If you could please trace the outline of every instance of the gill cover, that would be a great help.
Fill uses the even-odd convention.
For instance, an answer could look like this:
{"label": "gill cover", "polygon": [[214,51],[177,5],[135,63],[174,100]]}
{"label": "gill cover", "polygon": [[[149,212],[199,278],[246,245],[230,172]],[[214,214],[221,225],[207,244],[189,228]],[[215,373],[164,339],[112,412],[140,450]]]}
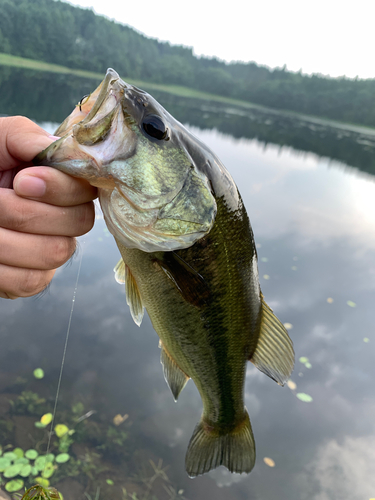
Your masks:
{"label": "gill cover", "polygon": [[93,93],[82,100],[57,130],[56,134],[61,137],[35,158],[34,163],[48,165],[76,177],[84,178],[99,189],[99,198],[108,229],[118,241],[128,248],[136,248],[148,252],[173,250],[187,248],[210,231],[216,215],[216,202],[206,173],[198,169],[181,138],[182,126],[149,95],[133,86],[125,83],[114,70],[109,69],[104,80]]}

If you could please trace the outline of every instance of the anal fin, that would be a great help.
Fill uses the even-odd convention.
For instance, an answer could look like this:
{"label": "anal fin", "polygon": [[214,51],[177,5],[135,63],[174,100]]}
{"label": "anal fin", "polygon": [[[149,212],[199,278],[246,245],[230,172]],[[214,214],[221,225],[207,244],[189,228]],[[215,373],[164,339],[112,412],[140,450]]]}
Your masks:
{"label": "anal fin", "polygon": [[165,379],[174,397],[175,401],[177,401],[179,395],[183,389],[190,377],[185,374],[179,367],[175,361],[165,349],[161,341],[158,346],[161,348],[161,356],[160,360],[163,367],[163,371]]}
{"label": "anal fin", "polygon": [[291,375],[294,365],[294,355],[293,344],[284,326],[274,314],[272,310],[265,302],[263,296],[261,296],[262,304],[260,329],[260,333],[257,346],[250,360],[258,369],[274,380],[280,385],[284,385]]}
{"label": "anal fin", "polygon": [[143,304],[136,281],[129,268],[125,263],[123,259],[120,260],[114,269],[116,281],[121,284],[125,283],[126,297],[126,301],[129,306],[132,317],[137,326],[141,325],[144,314],[144,308]]}

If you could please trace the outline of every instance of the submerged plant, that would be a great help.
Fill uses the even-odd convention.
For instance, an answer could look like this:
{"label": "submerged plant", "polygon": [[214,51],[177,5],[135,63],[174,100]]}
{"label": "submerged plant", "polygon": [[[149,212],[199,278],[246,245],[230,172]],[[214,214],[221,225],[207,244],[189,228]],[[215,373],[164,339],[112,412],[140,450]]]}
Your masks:
{"label": "submerged plant", "polygon": [[61,500],[61,496],[55,488],[49,487],[45,488],[38,483],[27,490],[23,496],[22,496],[21,500]]}

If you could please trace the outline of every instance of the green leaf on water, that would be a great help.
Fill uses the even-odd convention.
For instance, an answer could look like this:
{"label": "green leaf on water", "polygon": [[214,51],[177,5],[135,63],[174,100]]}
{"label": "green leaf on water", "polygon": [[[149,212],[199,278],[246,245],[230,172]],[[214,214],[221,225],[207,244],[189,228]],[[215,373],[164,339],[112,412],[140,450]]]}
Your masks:
{"label": "green leaf on water", "polygon": [[31,474],[32,468],[33,467],[29,464],[25,464],[27,465],[24,465],[19,474],[23,477],[27,477]]}
{"label": "green leaf on water", "polygon": [[44,468],[46,464],[46,457],[44,456],[40,456],[35,460],[34,467],[35,467],[39,470],[37,471],[42,471]]}
{"label": "green leaf on water", "polygon": [[17,457],[18,458],[22,458],[24,455],[24,451],[20,448],[15,448],[13,451],[13,452]]}
{"label": "green leaf on water", "polygon": [[25,457],[20,457],[22,458],[17,458],[14,462],[14,464],[21,464],[25,465],[29,463],[29,460]]}
{"label": "green leaf on water", "polygon": [[305,366],[306,368],[311,369],[312,367],[311,363],[307,362],[306,361]]}
{"label": "green leaf on water", "polygon": [[11,460],[7,458],[3,457],[0,457],[0,472],[2,472],[6,469],[11,466]]}
{"label": "green leaf on water", "polygon": [[47,413],[42,416],[40,420],[41,423],[46,426],[47,425],[52,422],[53,418],[53,417],[52,413]]}
{"label": "green leaf on water", "polygon": [[55,471],[55,469],[52,463],[51,462],[47,462],[45,467],[42,473],[42,477],[46,479],[48,479],[52,476]]}
{"label": "green leaf on water", "polygon": [[24,481],[20,479],[16,479],[16,480],[9,481],[5,486],[6,491],[10,492],[11,493],[19,490],[23,488],[24,484]]}
{"label": "green leaf on water", "polygon": [[35,480],[38,484],[44,488],[48,488],[50,484],[49,480],[39,476],[35,478]]}
{"label": "green leaf on water", "polygon": [[18,475],[22,469],[23,468],[23,464],[15,464],[17,465],[12,465],[5,469],[5,470],[3,473],[4,477],[7,478],[12,478]]}
{"label": "green leaf on water", "polygon": [[110,479],[106,479],[106,482],[107,484],[112,486],[113,484],[114,486],[114,481]]}
{"label": "green leaf on water", "polygon": [[37,467],[33,466],[31,470],[31,475],[36,476],[39,474],[39,471]]}
{"label": "green leaf on water", "polygon": [[299,358],[299,361],[303,364],[308,363],[309,361],[307,357],[302,356],[302,357]]}
{"label": "green leaf on water", "polygon": [[363,339],[363,342],[367,343],[370,342],[370,339],[366,337]]}
{"label": "green leaf on water", "polygon": [[297,393],[296,396],[299,399],[304,402],[312,402],[313,400],[313,398],[309,395],[305,393]]}
{"label": "green leaf on water", "polygon": [[67,453],[62,453],[58,455],[57,455],[55,460],[56,460],[57,463],[65,463],[70,459],[70,455]]}
{"label": "green leaf on water", "polygon": [[25,457],[31,460],[35,460],[38,456],[39,455],[37,451],[33,449],[30,449],[25,452]]}
{"label": "green leaf on water", "polygon": [[54,429],[57,436],[57,437],[61,438],[63,436],[67,433],[69,432],[69,428],[65,425],[63,424],[59,424],[55,426],[55,429]]}
{"label": "green leaf on water", "polygon": [[38,428],[43,429],[47,426],[46,425],[39,421],[38,421],[34,423],[35,427]]}
{"label": "green leaf on water", "polygon": [[11,452],[7,452],[3,454],[3,458],[6,458],[12,461],[16,459],[17,457],[17,455],[15,453]]}
{"label": "green leaf on water", "polygon": [[355,302],[348,300],[347,303],[348,306],[355,308],[357,306]]}
{"label": "green leaf on water", "polygon": [[38,368],[33,371],[33,373],[34,377],[38,379],[40,379],[44,378],[44,374],[45,376],[43,369],[39,368]]}

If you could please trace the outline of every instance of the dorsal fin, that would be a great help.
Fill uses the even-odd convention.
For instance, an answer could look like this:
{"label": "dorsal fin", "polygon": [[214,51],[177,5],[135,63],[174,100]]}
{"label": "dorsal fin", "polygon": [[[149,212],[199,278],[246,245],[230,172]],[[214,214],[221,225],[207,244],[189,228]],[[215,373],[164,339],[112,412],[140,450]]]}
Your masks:
{"label": "dorsal fin", "polygon": [[129,306],[132,317],[137,326],[141,325],[144,314],[144,308],[137,284],[129,268],[121,258],[120,260],[114,269],[116,281],[121,284],[125,283],[126,297],[126,301]]}
{"label": "dorsal fin", "polygon": [[160,340],[159,345],[161,349],[161,356],[160,360],[163,367],[163,371],[165,379],[173,395],[175,401],[177,401],[179,395],[183,389],[189,379],[189,378],[179,367],[175,361],[165,349],[161,341]]}
{"label": "dorsal fin", "polygon": [[263,296],[261,296],[262,304],[261,316],[260,333],[257,346],[250,360],[258,369],[274,380],[280,385],[284,385],[290,376],[294,366],[294,352],[292,342],[284,326],[273,313],[272,309],[265,302]]}

